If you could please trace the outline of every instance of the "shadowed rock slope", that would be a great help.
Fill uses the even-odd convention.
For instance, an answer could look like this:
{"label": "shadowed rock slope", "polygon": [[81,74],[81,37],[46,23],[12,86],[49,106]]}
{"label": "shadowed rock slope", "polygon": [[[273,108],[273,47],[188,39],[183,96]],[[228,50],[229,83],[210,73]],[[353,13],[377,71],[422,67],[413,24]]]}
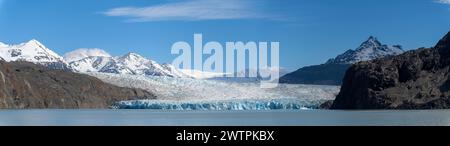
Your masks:
{"label": "shadowed rock slope", "polygon": [[105,83],[98,79],[87,75],[79,74],[67,71],[50,69],[42,66],[27,62],[9,62],[0,61],[0,108],[16,109],[33,108],[107,108],[114,103],[121,100],[144,99],[154,99],[155,97],[152,93],[139,89],[124,88]]}

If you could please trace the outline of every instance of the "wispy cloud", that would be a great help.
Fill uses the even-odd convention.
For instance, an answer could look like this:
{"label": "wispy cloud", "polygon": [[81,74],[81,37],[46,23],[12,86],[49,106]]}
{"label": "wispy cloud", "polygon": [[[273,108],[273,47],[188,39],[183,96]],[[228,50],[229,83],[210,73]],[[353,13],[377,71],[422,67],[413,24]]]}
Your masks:
{"label": "wispy cloud", "polygon": [[188,0],[184,1],[171,1],[167,3],[163,4],[150,6],[146,7],[122,7],[110,9],[102,13],[108,16],[114,16],[127,17],[129,21],[135,22],[156,21],[181,20],[186,21],[215,20],[238,19],[279,19],[279,17],[275,17],[274,15],[268,14],[261,10],[258,3],[262,1],[248,0]]}
{"label": "wispy cloud", "polygon": [[435,0],[436,3],[446,4],[450,4],[450,0]]}
{"label": "wispy cloud", "polygon": [[111,55],[104,50],[96,48],[81,48],[67,53],[64,55],[64,59],[68,62],[77,61],[83,59],[87,57],[95,56],[102,57],[111,57]]}

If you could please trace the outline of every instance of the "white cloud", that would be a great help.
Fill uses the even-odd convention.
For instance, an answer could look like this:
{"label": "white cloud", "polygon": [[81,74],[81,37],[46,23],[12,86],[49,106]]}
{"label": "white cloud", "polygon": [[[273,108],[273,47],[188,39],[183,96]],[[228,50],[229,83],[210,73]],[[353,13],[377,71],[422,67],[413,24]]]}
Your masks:
{"label": "white cloud", "polygon": [[68,62],[70,62],[80,60],[87,57],[94,56],[111,57],[111,55],[105,51],[101,49],[95,48],[81,48],[67,53],[64,55],[64,59]]}
{"label": "white cloud", "polygon": [[436,3],[449,4],[450,4],[450,0],[435,0]]}
{"label": "white cloud", "polygon": [[171,2],[163,4],[144,7],[124,7],[114,8],[102,13],[107,16],[116,16],[129,17],[128,21],[136,22],[153,21],[182,20],[187,21],[212,20],[237,19],[260,19],[265,18],[269,19],[272,17],[267,14],[264,14],[262,11],[258,10],[258,5],[257,1],[245,0],[188,0],[184,1],[179,1]]}

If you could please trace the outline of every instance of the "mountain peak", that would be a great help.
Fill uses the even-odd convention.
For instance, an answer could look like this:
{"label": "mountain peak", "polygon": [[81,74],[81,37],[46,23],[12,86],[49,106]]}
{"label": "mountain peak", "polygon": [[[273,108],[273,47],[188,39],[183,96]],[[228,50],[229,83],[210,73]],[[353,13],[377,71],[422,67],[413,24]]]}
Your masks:
{"label": "mountain peak", "polygon": [[378,39],[376,37],[372,36],[371,36],[364,42],[363,42],[357,50],[365,49],[367,48],[378,47],[382,45]]}
{"label": "mountain peak", "polygon": [[378,37],[370,36],[367,40],[366,42],[374,44],[381,44],[379,40],[376,38]]}
{"label": "mountain peak", "polygon": [[331,59],[326,63],[329,64],[353,64],[362,61],[366,61],[375,59],[379,58],[383,58],[389,56],[398,55],[404,52],[401,48],[401,46],[399,45],[390,46],[382,44],[376,37],[372,36],[371,36],[357,48],[354,50],[349,50],[342,54],[337,56],[336,58]]}
{"label": "mountain peak", "polygon": [[0,49],[0,57],[4,59],[4,60],[8,62],[13,61],[25,61],[43,65],[51,68],[58,69],[69,69],[66,62],[64,62],[63,58],[56,53],[51,50],[52,49],[47,48],[41,43],[35,39],[31,39],[33,40],[16,45],[10,45],[2,46],[2,49]]}
{"label": "mountain peak", "polygon": [[437,44],[434,48],[437,49],[437,50],[441,56],[442,62],[446,64],[450,64],[450,32],[448,32]]}
{"label": "mountain peak", "polygon": [[369,41],[378,41],[378,39],[377,38],[373,36],[368,36],[370,37],[366,40]]}
{"label": "mountain peak", "polygon": [[25,43],[25,45],[37,45],[43,47],[44,45],[42,43],[35,39],[31,39],[31,40]]}
{"label": "mountain peak", "polygon": [[125,55],[122,55],[124,56],[117,58],[121,61],[118,62],[128,63],[128,64],[132,63],[130,64],[137,64],[135,63],[139,64],[147,62],[155,62],[152,60],[150,60],[136,53],[130,52]]}
{"label": "mountain peak", "polygon": [[39,41],[35,39],[31,39],[31,40],[27,42],[41,43]]}
{"label": "mountain peak", "polygon": [[142,56],[138,54],[133,52],[130,52],[126,54],[122,57],[125,58],[145,58],[143,57]]}
{"label": "mountain peak", "polygon": [[434,47],[439,49],[442,50],[442,49],[449,50],[450,48],[450,31],[437,43],[438,44]]}

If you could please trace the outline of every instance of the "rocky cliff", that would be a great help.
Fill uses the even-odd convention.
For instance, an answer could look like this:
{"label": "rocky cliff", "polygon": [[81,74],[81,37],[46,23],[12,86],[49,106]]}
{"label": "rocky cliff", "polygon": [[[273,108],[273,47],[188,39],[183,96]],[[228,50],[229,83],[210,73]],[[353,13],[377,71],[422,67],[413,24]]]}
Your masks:
{"label": "rocky cliff", "polygon": [[118,87],[110,84],[105,83],[96,78],[87,75],[79,74],[67,71],[50,69],[46,67],[27,62],[9,62],[0,61],[0,108],[11,108],[15,109],[30,108],[107,108],[115,102],[123,100],[142,99],[152,99],[156,97],[151,93],[143,90]]}
{"label": "rocky cliff", "polygon": [[450,67],[450,31],[444,38],[440,40],[436,46],[432,48],[422,48],[404,53],[400,55],[383,59],[378,59],[371,61],[358,63],[350,67],[346,72],[341,90],[331,108],[334,109],[445,109],[450,108],[450,81],[449,77]]}

